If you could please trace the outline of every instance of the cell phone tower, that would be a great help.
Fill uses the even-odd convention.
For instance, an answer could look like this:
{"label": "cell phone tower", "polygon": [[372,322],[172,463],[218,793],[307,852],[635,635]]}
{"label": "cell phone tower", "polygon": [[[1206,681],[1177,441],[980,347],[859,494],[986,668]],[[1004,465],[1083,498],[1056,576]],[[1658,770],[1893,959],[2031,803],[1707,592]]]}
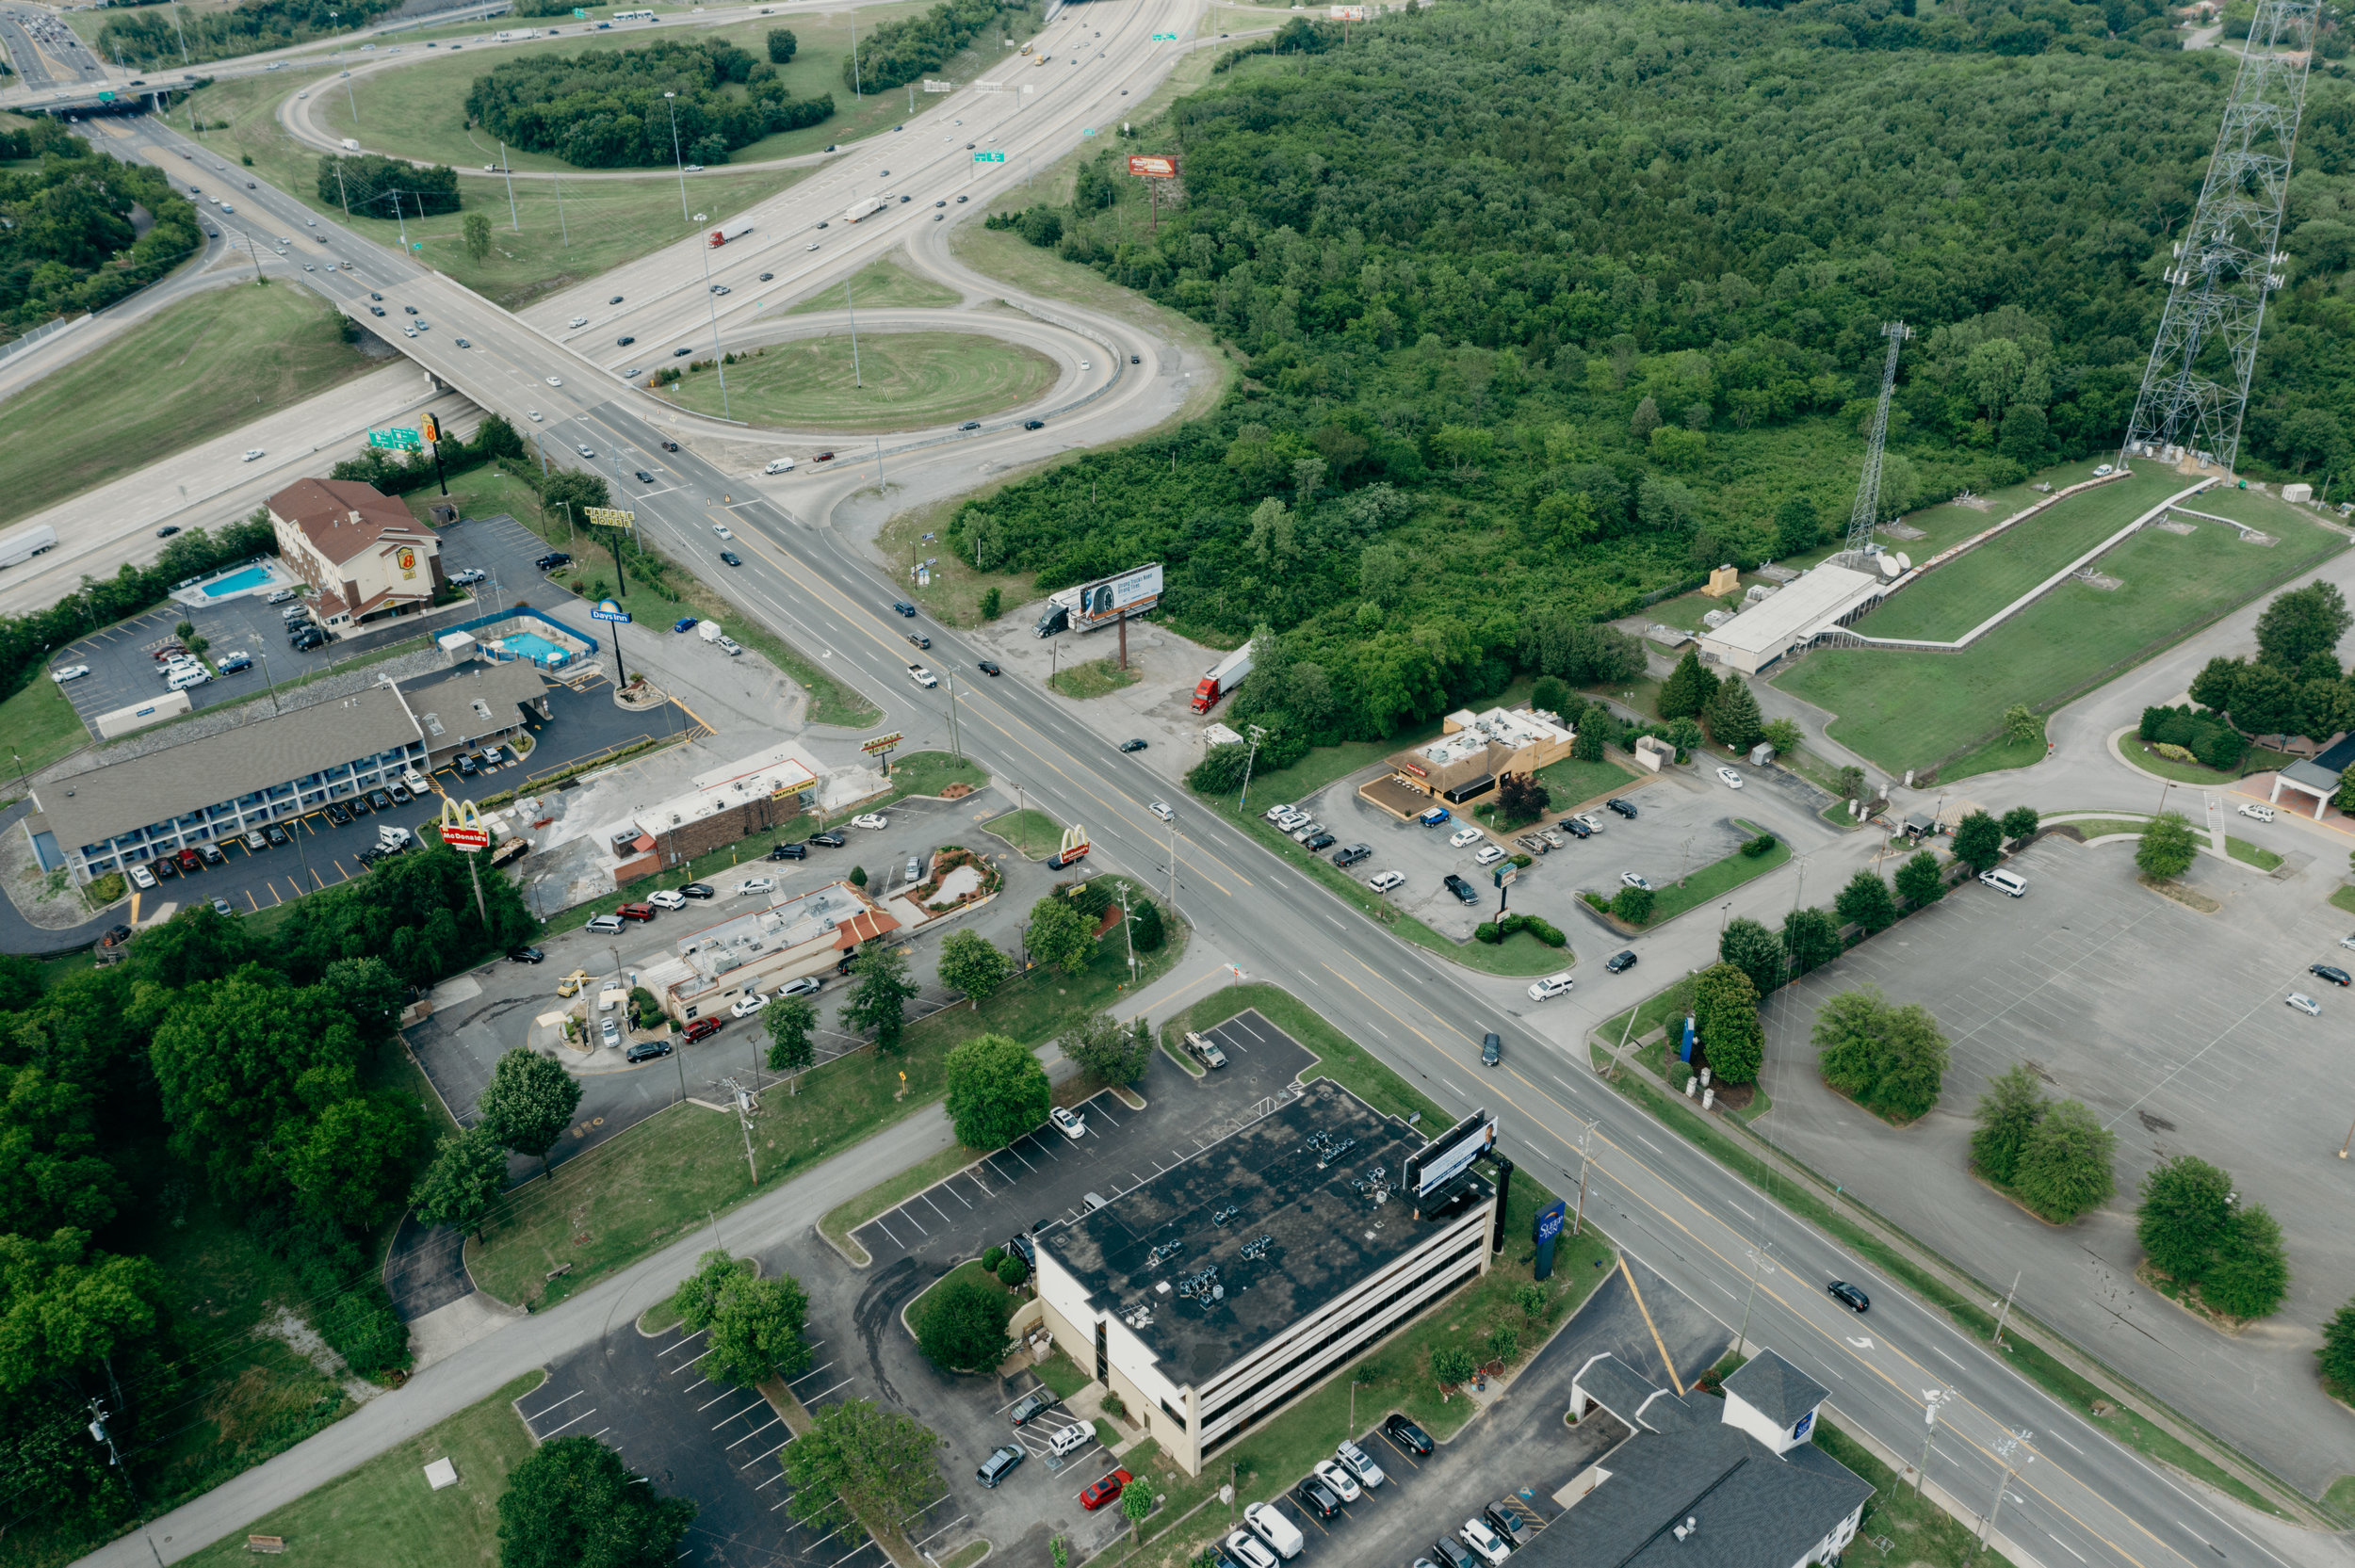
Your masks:
{"label": "cell phone tower", "polygon": [[2172,251],[2165,275],[2169,293],[2120,455],[2175,459],[2187,452],[2199,462],[2233,472],[2266,299],[2283,282],[2286,257],[2277,249],[2320,0],[2259,0],[2195,215]]}
{"label": "cell phone tower", "polygon": [[1838,563],[1869,571],[1876,569],[1871,554],[1871,538],[1876,516],[1888,422],[1895,371],[1902,344],[1913,334],[1904,322],[1885,322],[1881,331],[1889,341],[1877,403],[1869,433],[1861,477],[1853,506],[1844,552],[1838,558]]}

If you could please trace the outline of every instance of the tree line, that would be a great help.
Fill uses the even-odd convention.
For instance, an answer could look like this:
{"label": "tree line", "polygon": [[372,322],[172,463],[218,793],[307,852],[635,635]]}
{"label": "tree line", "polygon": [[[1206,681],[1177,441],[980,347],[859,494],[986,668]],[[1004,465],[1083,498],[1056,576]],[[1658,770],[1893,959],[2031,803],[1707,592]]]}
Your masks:
{"label": "tree line", "polygon": [[186,1416],[178,1408],[202,1348],[187,1327],[194,1303],[136,1245],[151,1212],[184,1204],[195,1187],[288,1265],[301,1295],[290,1303],[358,1375],[372,1378],[408,1366],[407,1335],[377,1274],[384,1228],[400,1217],[427,1155],[427,1119],[414,1094],[378,1086],[371,1070],[398,1048],[398,1014],[420,987],[526,940],[538,927],[509,880],[486,879],[481,913],[460,855],[435,846],[382,862],[362,879],[305,897],[301,917],[259,937],[239,918],[201,904],[137,935],[124,963],[70,974],[44,988],[27,960],[0,960],[0,1141],[15,1161],[0,1209],[0,1430],[9,1434],[0,1460],[12,1518],[37,1512],[97,1524],[128,1515],[130,1484],[83,1431],[89,1398],[103,1398],[135,1475]]}
{"label": "tree line", "polygon": [[[173,190],[162,170],[144,164],[120,162],[50,119],[41,118],[8,133],[0,155],[41,159],[36,169],[0,170],[0,322],[22,331],[68,314],[100,310],[139,290],[203,248],[203,235],[192,202]],[[135,208],[153,219],[144,234],[134,223]]]}
{"label": "tree line", "polygon": [[921,14],[885,23],[859,38],[855,50],[845,55],[841,71],[843,86],[858,92],[895,89],[936,70],[994,24],[1005,29],[1028,30],[1039,24],[1039,8],[1031,0],[945,0]]}
{"label": "tree line", "polygon": [[724,163],[732,152],[775,133],[821,122],[835,112],[832,95],[798,100],[788,96],[774,65],[721,39],[663,40],[643,48],[534,54],[502,61],[473,83],[464,103],[466,115],[514,148],[560,156],[578,168],[652,167],[680,160],[708,165]]}
{"label": "tree line", "polygon": [[244,0],[227,10],[206,11],[179,7],[161,8],[160,0],[139,0],[159,8],[135,10],[110,17],[100,30],[96,52],[109,59],[121,58],[141,68],[203,62],[278,48],[363,27],[398,6],[400,0]]}
{"label": "tree line", "polygon": [[[1032,573],[1045,590],[1159,558],[1167,572],[1162,613],[1188,635],[1230,647],[1263,622],[1326,676],[1346,738],[1376,738],[1490,693],[1529,664],[1525,630],[1541,615],[1608,621],[1727,560],[1746,566],[1821,546],[1844,524],[1891,318],[1909,321],[1882,492],[1887,514],[2112,445],[2130,412],[2164,291],[2154,279],[2193,204],[2232,62],[2136,42],[2156,8],[2081,8],[2033,54],[1995,16],[1925,19],[1923,41],[1895,27],[1860,49],[1860,9],[1555,8],[1498,1],[1389,14],[1350,31],[1295,17],[1274,47],[1145,128],[1134,145],[1179,157],[1182,196],[1148,228],[1143,195],[1110,150],[1079,169],[1070,202],[995,213],[992,220],[1202,321],[1233,347],[1241,383],[1214,412],[1150,443],[1085,456],[959,509],[949,542],[983,571]],[[2269,322],[2246,446],[2258,465],[2328,465],[2351,402],[2344,331],[2328,331],[2355,224],[2296,237],[2335,212],[2355,110],[2341,80],[2314,79],[2291,229],[2298,298]]]}
{"label": "tree line", "polygon": [[316,192],[322,204],[342,207],[355,215],[383,218],[436,216],[460,211],[463,201],[455,170],[448,166],[425,166],[375,154],[328,154],[319,158]]}

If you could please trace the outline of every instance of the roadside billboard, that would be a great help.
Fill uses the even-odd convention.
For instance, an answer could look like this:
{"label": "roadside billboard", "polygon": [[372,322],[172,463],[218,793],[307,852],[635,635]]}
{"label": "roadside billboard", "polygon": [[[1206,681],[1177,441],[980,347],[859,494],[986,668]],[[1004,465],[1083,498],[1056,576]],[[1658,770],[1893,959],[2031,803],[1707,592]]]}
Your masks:
{"label": "roadside billboard", "polygon": [[1149,609],[1157,603],[1163,590],[1163,573],[1161,563],[1154,563],[1086,585],[1079,592],[1078,607],[1072,616],[1075,629],[1083,629]]}
{"label": "roadside billboard", "polygon": [[1405,1184],[1411,1196],[1419,1201],[1463,1173],[1475,1160],[1492,1149],[1496,1139],[1496,1123],[1485,1109],[1476,1111],[1405,1160]]}
{"label": "roadside billboard", "polygon": [[1328,15],[1330,20],[1347,23],[1359,23],[1365,21],[1367,16],[1367,7],[1358,5],[1334,5],[1329,7]]}
{"label": "roadside billboard", "polygon": [[1131,154],[1128,156],[1128,172],[1132,176],[1144,178],[1173,179],[1178,174],[1175,158],[1159,155]]}

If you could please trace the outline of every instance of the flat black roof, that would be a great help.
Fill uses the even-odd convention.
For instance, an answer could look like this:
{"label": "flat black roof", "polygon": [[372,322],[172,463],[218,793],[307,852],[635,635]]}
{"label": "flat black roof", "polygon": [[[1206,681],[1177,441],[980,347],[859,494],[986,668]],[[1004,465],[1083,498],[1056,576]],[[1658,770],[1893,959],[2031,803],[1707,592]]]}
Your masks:
{"label": "flat black roof", "polygon": [[[1097,1306],[1125,1320],[1158,1357],[1161,1372],[1180,1386],[1199,1386],[1226,1366],[1433,1236],[1437,1223],[1420,1221],[1398,1188],[1405,1158],[1428,1141],[1420,1131],[1378,1113],[1329,1078],[1305,1084],[1301,1096],[1089,1214],[1038,1237],[1038,1243],[1081,1284]],[[1389,1190],[1377,1204],[1372,1172],[1377,1165]]]}

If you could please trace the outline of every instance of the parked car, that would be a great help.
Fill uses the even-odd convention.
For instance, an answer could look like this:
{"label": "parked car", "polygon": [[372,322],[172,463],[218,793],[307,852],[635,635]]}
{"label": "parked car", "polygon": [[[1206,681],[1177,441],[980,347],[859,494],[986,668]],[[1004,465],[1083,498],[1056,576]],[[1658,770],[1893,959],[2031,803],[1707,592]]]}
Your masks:
{"label": "parked car", "polygon": [[1373,1458],[1353,1442],[1343,1441],[1337,1449],[1337,1459],[1363,1487],[1370,1490],[1380,1486],[1388,1478]]}
{"label": "parked car", "polygon": [[1297,1483],[1292,1495],[1294,1500],[1305,1510],[1322,1519],[1331,1519],[1340,1511],[1341,1502],[1338,1495],[1314,1475]]}
{"label": "parked car", "polygon": [[1480,893],[1468,881],[1455,873],[1448,873],[1443,880],[1443,885],[1464,904],[1472,905],[1480,902]]}
{"label": "parked car", "polygon": [[733,888],[733,895],[737,897],[765,895],[774,891],[775,879],[766,876],[743,879]]}
{"label": "parked car", "polygon": [[1738,771],[1730,767],[1720,766],[1715,770],[1718,777],[1731,788],[1738,789],[1745,787],[1745,779]]}
{"label": "parked car", "polygon": [[1226,1066],[1226,1059],[1222,1049],[1215,1040],[1190,1030],[1185,1033],[1184,1043],[1189,1054],[1193,1055],[1208,1069],[1218,1069]]}
{"label": "parked car", "polygon": [[881,814],[866,813],[854,816],[852,820],[852,825],[857,828],[874,831],[882,831],[888,827],[888,818]]}
{"label": "parked car", "polygon": [[1460,830],[1452,835],[1449,841],[1452,848],[1463,848],[1479,841],[1483,836],[1482,829],[1469,826]]}
{"label": "parked car", "polygon": [[1518,1549],[1528,1544],[1535,1537],[1535,1533],[1520,1506],[1507,1498],[1488,1505],[1483,1510],[1483,1519],[1509,1546]]}
{"label": "parked car", "polygon": [[1051,1107],[1048,1119],[1054,1127],[1069,1140],[1076,1142],[1085,1137],[1086,1125],[1084,1118],[1064,1107]]}
{"label": "parked car", "polygon": [[822,847],[836,849],[843,848],[847,842],[846,838],[840,833],[831,831],[826,831],[810,835],[806,843]]}
{"label": "parked car", "polygon": [[746,994],[733,1004],[730,1010],[733,1017],[739,1019],[753,1015],[766,1007],[771,999],[767,994],[755,992]]}
{"label": "parked car", "polygon": [[1278,1559],[1259,1538],[1246,1529],[1235,1529],[1226,1539],[1222,1549],[1226,1560],[1242,1568],[1278,1568]]}
{"label": "parked car", "polygon": [[2293,992],[2285,999],[2290,1006],[2311,1016],[2319,1016],[2321,1011],[2320,1004],[2312,997],[2302,993]]}
{"label": "parked car", "polygon": [[1444,807],[1435,807],[1421,813],[1417,818],[1419,824],[1427,828],[1434,828],[1444,824],[1452,819],[1453,813]]}
{"label": "parked car", "polygon": [[142,891],[155,889],[157,881],[145,865],[131,865],[126,867],[126,875],[134,887]]}
{"label": "parked car", "polygon": [[1313,1475],[1345,1504],[1356,1501],[1363,1495],[1356,1479],[1336,1462],[1327,1460],[1318,1463],[1313,1468]]}
{"label": "parked car", "polygon": [[584,929],[591,932],[598,934],[617,934],[624,929],[624,924],[618,914],[601,913],[591,918]]}
{"label": "parked car", "polygon": [[977,1476],[982,1485],[993,1489],[999,1485],[1008,1474],[1020,1464],[1026,1456],[1026,1451],[1020,1445],[1009,1445],[995,1448],[977,1469]]}
{"label": "parked car", "polygon": [[1368,886],[1377,893],[1387,893],[1404,884],[1406,880],[1404,874],[1393,870],[1384,870],[1376,873],[1368,880]]}
{"label": "parked car", "polygon": [[824,982],[820,978],[814,976],[804,976],[787,982],[774,994],[779,996],[816,995],[822,991]]}
{"label": "parked car", "polygon": [[1475,863],[1484,867],[1490,866],[1507,858],[1508,852],[1502,848],[1492,843],[1485,846],[1475,855]]}
{"label": "parked car", "polygon": [[2350,977],[2347,971],[2333,965],[2322,963],[2311,964],[2308,973],[2343,988],[2350,986]]}
{"label": "parked car", "polygon": [[1282,1558],[1289,1560],[1299,1555],[1306,1545],[1305,1537],[1282,1511],[1270,1503],[1259,1502],[1248,1505],[1244,1511],[1244,1520],[1258,1535]]}
{"label": "parked car", "polygon": [[1008,1412],[1012,1425],[1017,1429],[1049,1409],[1057,1402],[1056,1396],[1048,1389],[1042,1388],[1031,1391],[1016,1401]]}
{"label": "parked car", "polygon": [[1651,891],[1651,885],[1641,874],[1630,871],[1620,873],[1619,881],[1627,887],[1643,891]]}
{"label": "parked car", "polygon": [[289,835],[284,828],[276,824],[270,824],[264,829],[266,838],[272,846],[284,847],[290,842]]}
{"label": "parked car", "polygon": [[1335,835],[1329,832],[1321,831],[1303,841],[1305,848],[1313,852],[1318,852],[1329,848],[1336,842]]}
{"label": "parked car", "polygon": [[1493,1567],[1505,1561],[1511,1549],[1481,1518],[1467,1519],[1458,1535],[1486,1563]]}
{"label": "parked car", "polygon": [[[635,1064],[672,1056],[674,1047],[667,1041],[643,1042],[631,1045],[625,1054],[626,1063]],[[612,1021],[609,1019],[604,1022],[609,1027]]]}
{"label": "parked car", "polygon": [[650,894],[645,901],[658,909],[677,910],[686,907],[687,900],[682,892],[670,889],[660,889]]}
{"label": "parked car", "polygon": [[516,963],[536,964],[544,962],[545,954],[542,949],[531,946],[524,946],[510,952],[507,956],[508,962]]}
{"label": "parked car", "polygon": [[1345,847],[1334,855],[1333,862],[1338,866],[1350,866],[1372,855],[1372,846],[1361,842]]}
{"label": "parked car", "polygon": [[1622,798],[1615,798],[1606,800],[1605,805],[1607,809],[1627,819],[1635,819],[1638,816],[1638,810],[1632,803]]}
{"label": "parked car", "polygon": [[724,1021],[716,1017],[704,1016],[690,1020],[686,1024],[682,1032],[688,1042],[694,1043],[717,1033],[723,1027]]}
{"label": "parked car", "polygon": [[336,825],[346,825],[352,821],[352,815],[340,802],[330,802],[325,809],[325,813],[331,822]]}
{"label": "parked car", "polygon": [[1394,1414],[1386,1419],[1380,1430],[1385,1437],[1417,1457],[1426,1457],[1433,1452],[1433,1441],[1425,1431],[1402,1414]]}
{"label": "parked car", "polygon": [[[1080,1500],[1083,1509],[1092,1511],[1118,1498],[1125,1488],[1134,1478],[1125,1467],[1114,1470],[1088,1487],[1080,1495]],[[1075,1428],[1066,1430],[1086,1431],[1090,1429]]]}

